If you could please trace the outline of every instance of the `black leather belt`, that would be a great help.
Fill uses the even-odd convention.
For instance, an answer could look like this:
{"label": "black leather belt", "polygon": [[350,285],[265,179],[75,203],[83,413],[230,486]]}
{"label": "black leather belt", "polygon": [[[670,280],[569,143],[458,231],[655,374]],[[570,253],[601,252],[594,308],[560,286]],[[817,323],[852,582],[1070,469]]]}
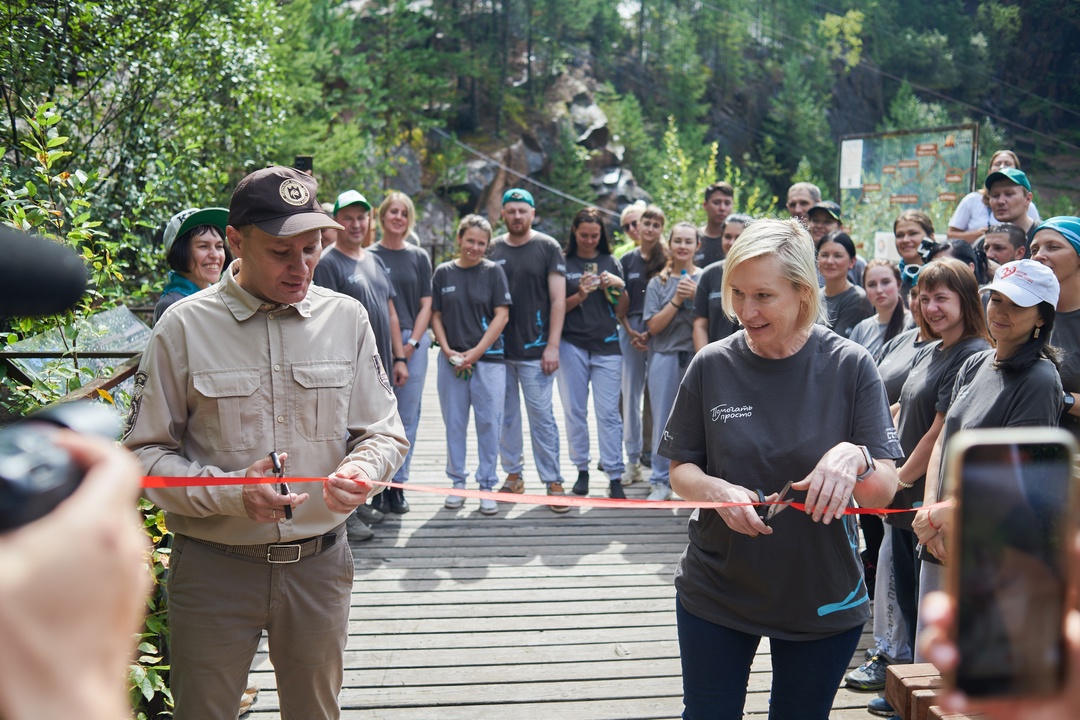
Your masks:
{"label": "black leather belt", "polygon": [[262,559],[269,563],[292,563],[297,562],[301,559],[318,554],[334,545],[339,537],[336,530],[325,535],[298,540],[294,542],[256,545],[230,545],[208,541],[192,537],[190,539],[207,546],[215,548],[231,554]]}

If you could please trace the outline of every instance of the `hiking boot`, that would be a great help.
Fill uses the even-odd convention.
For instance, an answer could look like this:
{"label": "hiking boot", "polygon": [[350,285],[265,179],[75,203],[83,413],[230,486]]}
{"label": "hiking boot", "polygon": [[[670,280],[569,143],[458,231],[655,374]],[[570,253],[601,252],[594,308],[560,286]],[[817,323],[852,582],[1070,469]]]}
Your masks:
{"label": "hiking boot", "polygon": [[589,491],[589,470],[580,470],[577,479],[571,491],[576,495],[583,496],[587,496]]}
{"label": "hiking boot", "polygon": [[[547,491],[547,496],[566,496],[561,482],[553,482],[548,484]],[[562,505],[549,505],[550,510],[556,513],[567,513],[571,507]]]}
{"label": "hiking boot", "polygon": [[503,493],[507,493],[520,494],[524,493],[524,482],[521,473],[510,473],[507,476],[503,485],[498,492]]}
{"label": "hiking boot", "polygon": [[867,708],[868,712],[876,716],[891,718],[897,718],[895,710],[884,697],[879,697],[869,701]]}
{"label": "hiking boot", "polygon": [[349,540],[357,542],[369,540],[374,536],[374,531],[365,523],[354,512],[347,517],[346,525],[347,536]]}
{"label": "hiking boot", "polygon": [[629,486],[643,480],[642,466],[640,462],[631,462],[626,465],[624,473],[621,480],[623,486]]}
{"label": "hiking boot", "polygon": [[671,495],[671,490],[670,485],[663,483],[653,483],[652,490],[647,498],[650,501],[664,501],[669,499]]}
{"label": "hiking boot", "polygon": [[383,512],[380,511],[368,504],[364,504],[357,507],[356,514],[364,523],[370,526],[382,522],[385,516]]}
{"label": "hiking boot", "polygon": [[626,496],[620,479],[617,478],[610,481],[609,486],[608,497],[614,499],[625,499]]}
{"label": "hiking boot", "polygon": [[403,489],[398,488],[390,488],[386,491],[388,494],[387,503],[389,511],[398,514],[404,514],[409,512],[410,508],[409,504],[404,497]]}
{"label": "hiking boot", "polygon": [[876,654],[862,665],[845,675],[845,683],[850,688],[862,691],[879,691],[885,689],[888,661],[883,657]]}

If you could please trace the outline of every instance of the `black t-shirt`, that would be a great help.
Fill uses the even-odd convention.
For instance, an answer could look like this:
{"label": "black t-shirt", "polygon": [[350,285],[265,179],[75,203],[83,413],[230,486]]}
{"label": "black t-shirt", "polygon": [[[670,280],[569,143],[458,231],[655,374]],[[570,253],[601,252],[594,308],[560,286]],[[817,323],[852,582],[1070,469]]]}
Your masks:
{"label": "black t-shirt", "polygon": [[494,239],[488,249],[488,257],[503,268],[513,298],[508,325],[504,331],[505,355],[507,360],[533,360],[541,358],[549,338],[551,301],[548,286],[548,276],[553,273],[565,276],[565,265],[560,245],[550,236],[534,231],[529,241],[518,247],[509,245],[505,234]]}
{"label": "black t-shirt", "polygon": [[897,335],[883,346],[877,364],[885,386],[887,395],[890,405],[899,402],[903,386],[909,374],[916,355],[919,350],[935,340],[918,341],[919,330],[916,326]]}
{"label": "black t-shirt", "polygon": [[421,298],[432,296],[431,286],[432,270],[430,257],[425,249],[407,243],[403,249],[392,250],[378,244],[368,248],[380,258],[386,268],[395,290],[394,302],[400,328],[404,330],[411,330],[420,309]]}
{"label": "black t-shirt", "polygon": [[[815,325],[806,344],[794,355],[779,360],[760,357],[748,348],[743,330],[701,350],[689,364],[657,452],[676,461],[694,463],[710,475],[767,494],[779,491],[787,482],[805,479],[827,450],[844,441],[866,446],[875,458],[901,458],[883,386],[871,356],[863,348]],[[676,571],[675,584],[684,607],[698,617],[739,631],[790,640],[814,640],[861,625],[869,618],[869,602],[858,556],[859,538],[853,515],[826,525],[812,522],[807,514],[790,510],[777,514],[771,523],[775,534],[754,538],[732,531],[714,510],[694,510],[689,523],[689,543]]]}
{"label": "black t-shirt", "polygon": [[378,351],[385,367],[393,368],[393,360],[388,301],[396,295],[385,266],[379,257],[365,250],[362,259],[358,261],[346,255],[335,248],[331,248],[320,260],[314,271],[313,282],[318,285],[353,297],[359,301],[367,311],[377,345]]}
{"label": "black t-shirt", "polygon": [[[1064,354],[1059,370],[1061,382],[1065,392],[1080,393],[1080,310],[1056,314],[1051,342],[1056,347],[1062,350]],[[1080,441],[1080,417],[1069,415],[1061,417],[1061,426],[1071,431],[1076,438]]]}
{"label": "black t-shirt", "polygon": [[628,296],[628,317],[636,316],[640,318],[644,312],[645,296],[646,290],[650,279],[647,274],[646,262],[642,257],[639,250],[635,248],[621,257],[620,262]]}
{"label": "black t-shirt", "polygon": [[843,337],[848,337],[851,331],[859,322],[875,313],[873,306],[869,301],[864,290],[860,287],[852,285],[849,289],[837,295],[830,297],[825,294],[825,289],[821,288],[819,292],[826,307],[829,328]]}
{"label": "black t-shirt", "polygon": [[[988,348],[989,344],[981,338],[973,337],[956,343],[948,348],[942,348],[939,340],[927,345],[918,351],[901,392],[898,434],[905,455],[910,455],[931,426],[938,412],[947,413],[951,404],[953,383],[960,369],[971,356]],[[899,488],[890,508],[916,508],[922,501],[925,488],[925,475],[921,475],[911,488]],[[886,516],[886,522],[897,527],[911,529],[912,513],[901,513]]]}
{"label": "black t-shirt", "polygon": [[[566,313],[562,336],[562,340],[589,352],[604,355],[621,355],[618,332],[618,321],[615,314],[615,306],[610,302],[602,289],[596,289],[588,294],[583,302]],[[609,254],[599,254],[596,258],[585,259],[575,255],[565,258],[567,287],[567,298],[578,292],[585,265],[591,263],[597,265],[597,274],[607,272],[622,278],[621,264]]]}
{"label": "black t-shirt", "polygon": [[709,237],[700,233],[700,246],[694,257],[694,265],[703,268],[714,263],[725,259],[725,254],[722,247],[722,237]]}
{"label": "black t-shirt", "polygon": [[[1023,372],[1006,373],[995,367],[995,351],[991,349],[969,357],[957,374],[952,393],[952,401],[942,429],[944,448],[956,432],[963,429],[1035,426],[1056,426],[1062,409],[1062,388],[1057,369],[1049,360],[1041,359]],[[939,477],[943,478],[946,453],[942,453]]]}
{"label": "black t-shirt", "polygon": [[721,287],[724,264],[722,260],[705,267],[700,276],[694,302],[694,316],[708,319],[708,342],[714,342],[730,335],[741,327],[738,323],[728,318],[723,309]]}
{"label": "black t-shirt", "polygon": [[[452,261],[441,264],[435,271],[432,282],[433,290],[433,311],[441,313],[441,320],[451,349],[464,352],[479,344],[493,317],[495,308],[513,304],[504,273],[500,267],[492,261],[484,259],[477,265],[467,268],[462,268]],[[481,361],[502,362],[504,354],[502,334],[482,356]]]}

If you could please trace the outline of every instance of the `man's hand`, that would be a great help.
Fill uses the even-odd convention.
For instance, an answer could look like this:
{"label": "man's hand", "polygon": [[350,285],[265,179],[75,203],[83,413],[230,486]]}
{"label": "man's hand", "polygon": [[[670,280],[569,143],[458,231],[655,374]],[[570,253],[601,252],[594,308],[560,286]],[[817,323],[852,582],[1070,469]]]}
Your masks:
{"label": "man's hand", "polygon": [[342,465],[324,481],[323,496],[327,507],[333,512],[340,514],[348,514],[361,504],[365,503],[374,486],[370,483],[370,479],[364,470],[359,465],[350,462]]}
{"label": "man's hand", "polygon": [[[289,504],[294,508],[304,503],[309,497],[309,493],[283,495],[278,492],[276,484],[261,484],[243,485],[242,498],[247,516],[255,522],[274,523],[285,520],[284,507]],[[245,477],[269,477],[274,475],[272,462],[268,457],[252,463],[245,473]],[[280,453],[279,460],[283,466],[288,456],[287,453]]]}
{"label": "man's hand", "polygon": [[541,359],[541,369],[544,374],[550,375],[559,369],[559,348],[548,345],[543,351]]}

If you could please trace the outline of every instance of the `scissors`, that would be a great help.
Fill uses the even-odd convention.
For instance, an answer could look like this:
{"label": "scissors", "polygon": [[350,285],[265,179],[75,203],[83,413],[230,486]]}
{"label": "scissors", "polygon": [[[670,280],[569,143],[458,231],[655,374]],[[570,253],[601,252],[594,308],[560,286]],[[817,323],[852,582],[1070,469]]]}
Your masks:
{"label": "scissors", "polygon": [[[794,501],[794,499],[784,500],[791,487],[792,482],[788,481],[779,494],[776,500],[773,504],[756,506],[757,513],[765,525],[768,526],[775,515],[790,506]],[[758,488],[757,493],[759,502],[766,503],[766,494]]]}

